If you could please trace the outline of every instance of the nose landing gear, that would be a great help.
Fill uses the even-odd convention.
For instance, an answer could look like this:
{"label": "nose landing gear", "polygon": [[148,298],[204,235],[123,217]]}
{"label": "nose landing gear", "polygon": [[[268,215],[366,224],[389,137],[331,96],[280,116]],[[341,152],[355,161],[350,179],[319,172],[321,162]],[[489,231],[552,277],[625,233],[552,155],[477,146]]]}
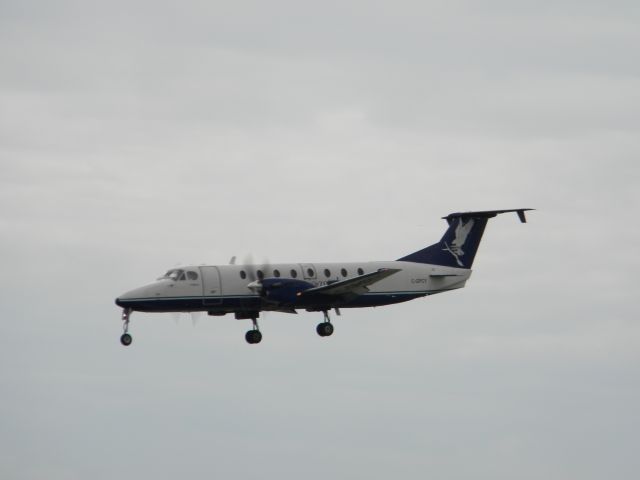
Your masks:
{"label": "nose landing gear", "polygon": [[131,310],[130,308],[124,308],[122,314],[123,328],[123,332],[124,332],[120,338],[120,341],[123,346],[129,346],[132,342],[132,336],[128,332]]}

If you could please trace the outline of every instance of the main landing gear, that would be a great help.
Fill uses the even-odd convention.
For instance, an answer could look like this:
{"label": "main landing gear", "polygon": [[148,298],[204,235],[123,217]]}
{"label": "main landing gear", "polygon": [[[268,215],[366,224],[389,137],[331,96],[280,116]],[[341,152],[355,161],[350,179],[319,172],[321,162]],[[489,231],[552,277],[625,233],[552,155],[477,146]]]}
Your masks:
{"label": "main landing gear", "polygon": [[[319,336],[324,337],[330,336],[333,334],[334,330],[333,324],[331,323],[328,311],[324,310],[323,312],[324,316],[324,321],[318,324],[316,330]],[[340,310],[336,309],[337,314],[340,315],[339,311]]]}
{"label": "main landing gear", "polygon": [[132,310],[129,308],[124,308],[122,314],[123,328],[123,332],[124,332],[120,338],[120,341],[123,346],[129,346],[132,342],[132,336],[128,332],[130,317]]}
{"label": "main landing gear", "polygon": [[247,331],[245,337],[247,343],[252,344],[256,344],[260,343],[262,339],[262,335],[258,327],[257,318],[251,318],[253,325],[252,330]]}
{"label": "main landing gear", "polygon": [[245,333],[245,338],[248,344],[255,344],[260,343],[262,339],[262,335],[260,331],[258,326],[257,319],[259,316],[259,311],[245,312],[236,312],[235,317],[237,320],[250,319],[252,320],[253,328]]}

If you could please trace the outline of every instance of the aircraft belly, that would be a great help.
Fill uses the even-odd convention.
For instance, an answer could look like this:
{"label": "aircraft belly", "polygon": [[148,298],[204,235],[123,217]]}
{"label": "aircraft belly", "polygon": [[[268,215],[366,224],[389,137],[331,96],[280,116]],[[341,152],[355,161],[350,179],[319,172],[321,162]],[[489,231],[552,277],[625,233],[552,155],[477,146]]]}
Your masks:
{"label": "aircraft belly", "polygon": [[428,293],[422,292],[414,292],[410,293],[405,293],[373,294],[363,295],[341,306],[344,308],[351,308],[372,307],[381,306],[405,302],[428,295]]}

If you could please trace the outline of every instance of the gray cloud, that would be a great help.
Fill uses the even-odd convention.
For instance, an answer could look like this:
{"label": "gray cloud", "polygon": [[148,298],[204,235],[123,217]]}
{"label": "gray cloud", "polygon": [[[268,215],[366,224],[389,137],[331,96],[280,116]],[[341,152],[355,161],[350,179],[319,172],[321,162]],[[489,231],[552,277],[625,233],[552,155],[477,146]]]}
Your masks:
{"label": "gray cloud", "polygon": [[[638,200],[638,66],[633,57],[639,11],[634,3],[564,2],[511,3],[329,2],[311,7],[298,2],[168,3],[4,2],[0,8],[0,241],[4,273],[0,281],[0,419],[0,476],[10,478],[212,477],[402,478],[542,478],[634,478],[637,471],[639,334],[634,284],[640,231],[634,223]],[[261,323],[266,338],[257,350],[244,345],[245,321],[202,318],[194,329],[186,317],[176,326],[169,315],[133,315],[134,346],[124,351],[118,343],[119,315],[112,298],[178,262],[224,263],[233,255],[289,261],[393,259],[435,241],[443,231],[442,215],[462,209],[537,207],[526,226],[507,216],[491,220],[467,289],[387,308],[343,312],[328,343],[314,336],[315,314],[269,315]]]}

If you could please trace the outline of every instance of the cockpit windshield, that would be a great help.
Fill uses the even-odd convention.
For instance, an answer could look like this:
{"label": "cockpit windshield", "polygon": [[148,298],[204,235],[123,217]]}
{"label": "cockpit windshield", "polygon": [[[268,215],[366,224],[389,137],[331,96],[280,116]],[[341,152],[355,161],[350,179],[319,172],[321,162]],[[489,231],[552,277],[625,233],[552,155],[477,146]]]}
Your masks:
{"label": "cockpit windshield", "polygon": [[168,279],[174,281],[185,281],[183,280],[198,281],[198,274],[194,271],[186,271],[182,269],[171,269],[162,276],[157,279],[160,280]]}

